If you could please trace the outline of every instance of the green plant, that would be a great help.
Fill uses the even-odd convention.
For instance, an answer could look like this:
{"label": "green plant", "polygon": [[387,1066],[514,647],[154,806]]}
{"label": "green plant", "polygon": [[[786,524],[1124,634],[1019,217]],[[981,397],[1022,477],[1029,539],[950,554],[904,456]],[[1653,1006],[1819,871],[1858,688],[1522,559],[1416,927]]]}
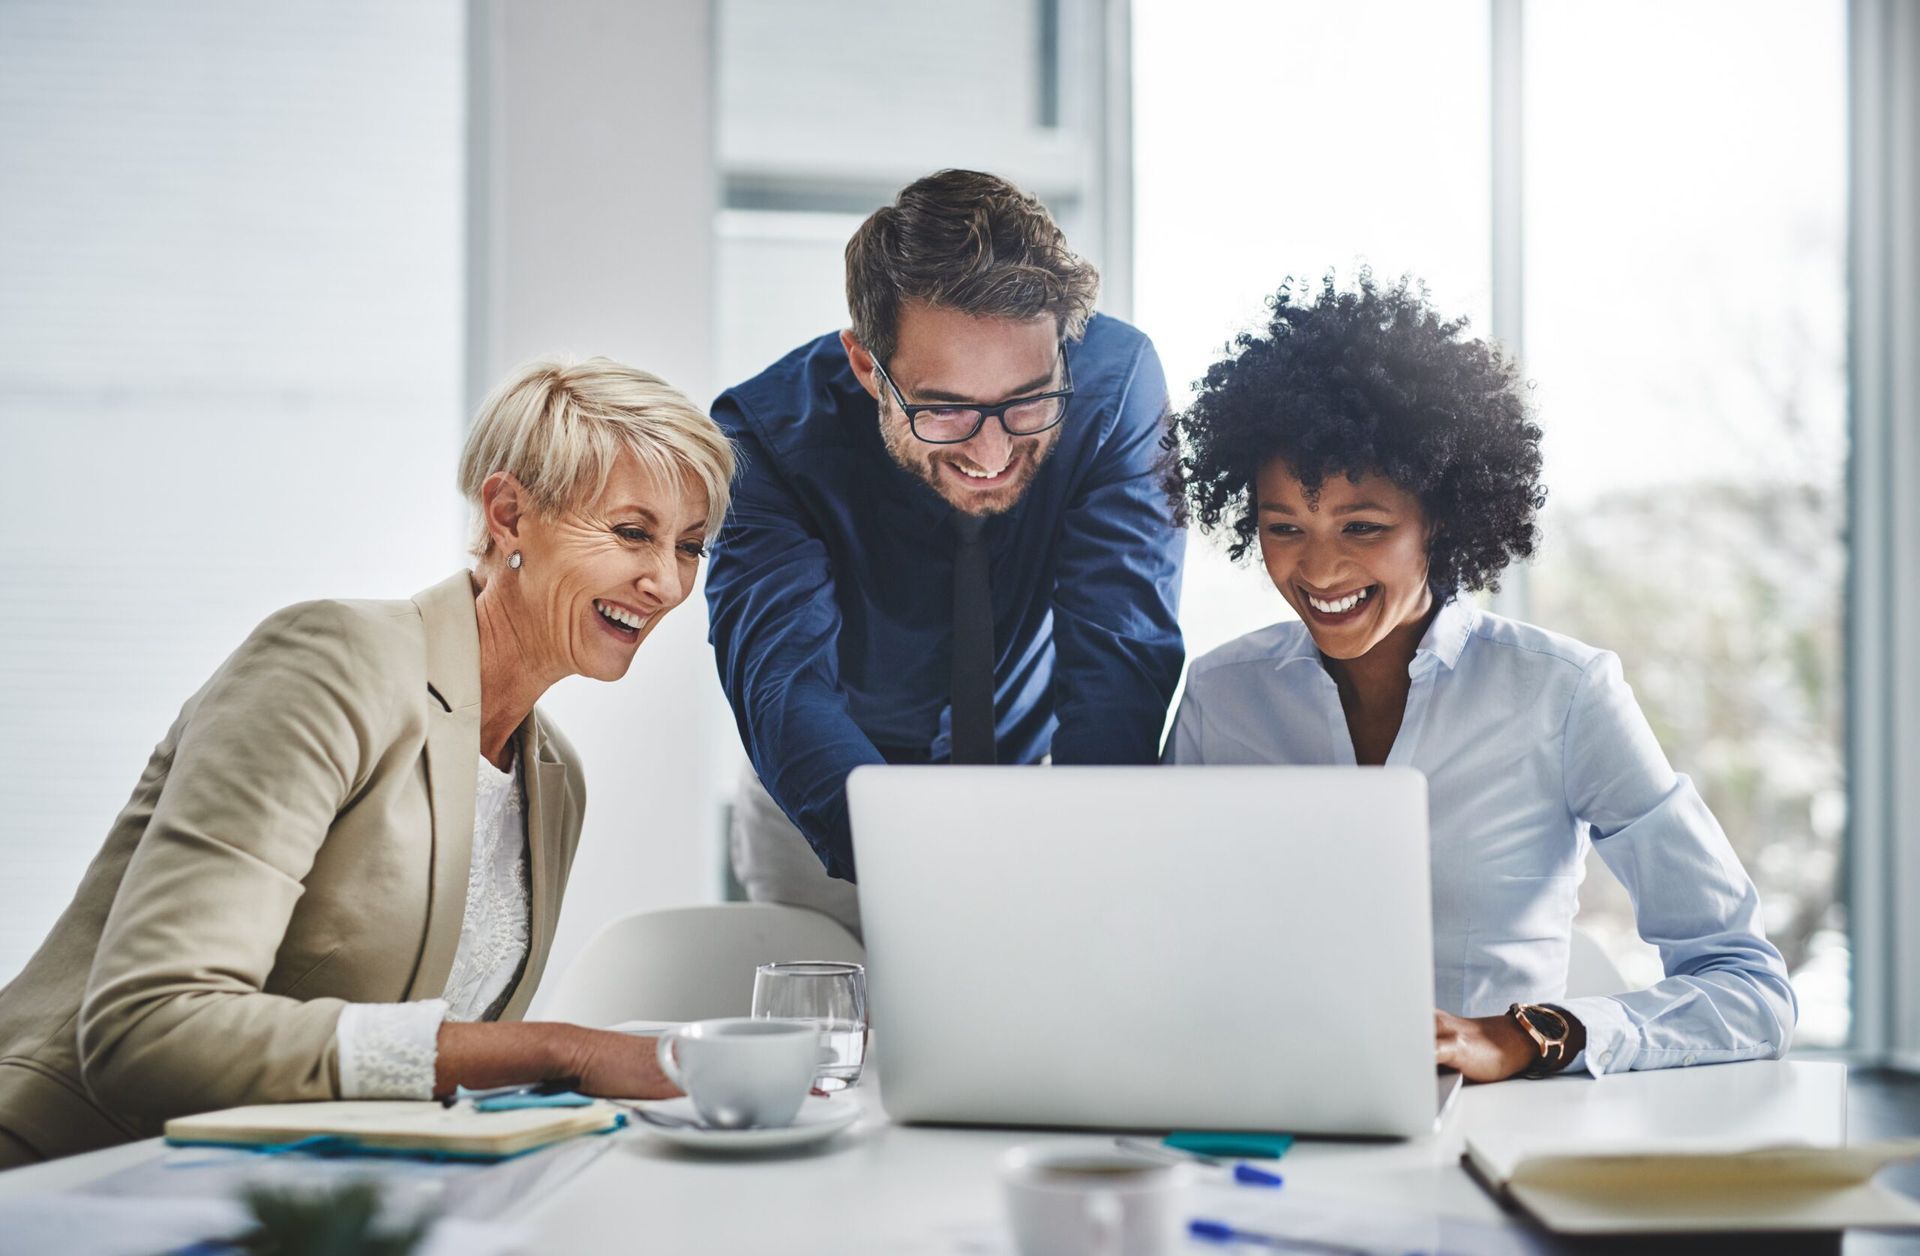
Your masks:
{"label": "green plant", "polygon": [[256,1256],[405,1256],[421,1243],[432,1221],[425,1218],[404,1229],[381,1231],[376,1228],[380,1199],[378,1188],[369,1182],[357,1182],[327,1192],[257,1188],[248,1191],[244,1197],[254,1216],[257,1226],[237,1241],[241,1249]]}

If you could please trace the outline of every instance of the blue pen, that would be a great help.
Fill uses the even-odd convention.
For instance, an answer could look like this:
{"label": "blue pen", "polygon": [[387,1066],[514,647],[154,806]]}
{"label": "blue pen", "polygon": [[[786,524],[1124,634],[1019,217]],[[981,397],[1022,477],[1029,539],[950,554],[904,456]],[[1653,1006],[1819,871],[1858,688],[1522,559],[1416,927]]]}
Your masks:
{"label": "blue pen", "polygon": [[1250,1244],[1280,1250],[1316,1253],[1322,1256],[1369,1256],[1367,1250],[1333,1242],[1242,1229],[1225,1222],[1206,1219],[1195,1219],[1188,1225],[1190,1235],[1199,1240],[1222,1244]]}
{"label": "blue pen", "polygon": [[[1371,1256],[1379,1248],[1359,1248],[1329,1241],[1241,1229],[1225,1222],[1207,1219],[1195,1219],[1189,1223],[1188,1232],[1194,1238],[1202,1241],[1232,1245],[1243,1244],[1261,1246],[1273,1249],[1316,1253],[1322,1256]],[[1430,1252],[1417,1250],[1408,1252],[1406,1256],[1447,1256],[1446,1252],[1437,1250]]]}
{"label": "blue pen", "polygon": [[[1196,1163],[1209,1168],[1228,1169],[1230,1164],[1222,1159],[1141,1139],[1122,1136],[1114,1138],[1116,1145],[1126,1150],[1165,1160]],[[1235,1182],[1244,1185],[1272,1188],[1282,1187],[1284,1180],[1281,1175],[1246,1163],[1233,1163],[1231,1167],[1231,1175]]]}
{"label": "blue pen", "polygon": [[1280,1188],[1284,1181],[1281,1175],[1249,1164],[1240,1163],[1235,1165],[1233,1175],[1236,1182],[1246,1185]]}

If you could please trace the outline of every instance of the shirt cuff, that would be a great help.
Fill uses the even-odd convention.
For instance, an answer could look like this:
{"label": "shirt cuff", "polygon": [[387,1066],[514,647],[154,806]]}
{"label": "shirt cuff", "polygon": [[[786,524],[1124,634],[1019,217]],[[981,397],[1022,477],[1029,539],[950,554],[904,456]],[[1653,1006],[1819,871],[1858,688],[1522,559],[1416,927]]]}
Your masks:
{"label": "shirt cuff", "polygon": [[346,1099],[432,1099],[437,1061],[437,1033],[449,1007],[443,999],[394,1004],[348,1004],[341,1012],[335,1031],[341,1098]]}
{"label": "shirt cuff", "polygon": [[1554,1006],[1562,1008],[1581,1023],[1586,1033],[1585,1049],[1568,1064],[1567,1073],[1584,1068],[1595,1077],[1631,1070],[1638,1052],[1638,1031],[1623,1005],[1613,997],[1589,996],[1573,999],[1555,1001]]}

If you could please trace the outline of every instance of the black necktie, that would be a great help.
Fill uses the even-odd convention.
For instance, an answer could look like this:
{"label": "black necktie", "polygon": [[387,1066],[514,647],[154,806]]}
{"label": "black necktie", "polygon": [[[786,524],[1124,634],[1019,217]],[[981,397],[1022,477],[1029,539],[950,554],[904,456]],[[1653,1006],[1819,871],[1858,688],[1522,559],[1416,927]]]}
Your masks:
{"label": "black necktie", "polygon": [[951,713],[952,762],[959,764],[992,764],[996,762],[994,707],[994,659],[993,616],[987,551],[983,536],[985,517],[957,513],[954,518],[958,543],[955,555]]}

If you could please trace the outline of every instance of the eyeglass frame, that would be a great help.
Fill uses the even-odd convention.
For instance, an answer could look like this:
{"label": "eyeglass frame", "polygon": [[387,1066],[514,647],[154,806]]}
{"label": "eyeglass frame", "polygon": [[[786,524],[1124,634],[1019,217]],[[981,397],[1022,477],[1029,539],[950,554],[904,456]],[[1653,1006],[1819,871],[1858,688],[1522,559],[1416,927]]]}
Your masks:
{"label": "eyeglass frame", "polygon": [[[1070,358],[1066,351],[1066,342],[1062,339],[1056,354],[1062,365],[1065,388],[1014,398],[992,406],[957,402],[909,403],[878,356],[873,358],[874,365],[909,424],[910,431],[917,440],[934,445],[961,445],[977,436],[989,420],[997,418],[1008,437],[1015,438],[1040,435],[1060,425],[1065,419],[1069,402],[1075,391],[1071,371]],[[971,410],[979,415],[978,423],[964,436],[945,440],[928,439],[917,430],[916,415],[931,410]],[[1046,426],[1029,431],[1015,432],[1007,426],[1005,412],[1014,407],[1056,398],[1061,400],[1059,415]]]}

